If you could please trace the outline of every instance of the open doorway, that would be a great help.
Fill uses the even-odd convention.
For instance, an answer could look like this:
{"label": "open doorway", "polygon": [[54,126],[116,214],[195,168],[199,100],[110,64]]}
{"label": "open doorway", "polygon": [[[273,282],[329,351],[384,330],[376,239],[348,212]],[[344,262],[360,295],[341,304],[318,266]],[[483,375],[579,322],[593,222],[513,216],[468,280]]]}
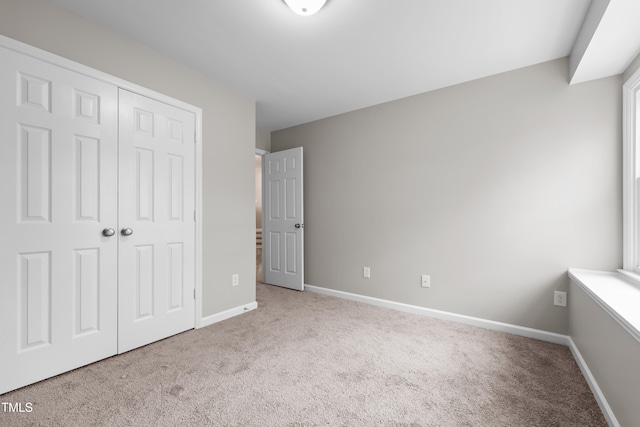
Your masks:
{"label": "open doorway", "polygon": [[263,282],[262,243],[262,154],[256,153],[255,158],[255,207],[256,229],[256,282]]}
{"label": "open doorway", "polygon": [[304,289],[304,232],[303,209],[303,147],[296,147],[274,153],[256,149],[255,165],[256,195],[256,281],[302,291]]}

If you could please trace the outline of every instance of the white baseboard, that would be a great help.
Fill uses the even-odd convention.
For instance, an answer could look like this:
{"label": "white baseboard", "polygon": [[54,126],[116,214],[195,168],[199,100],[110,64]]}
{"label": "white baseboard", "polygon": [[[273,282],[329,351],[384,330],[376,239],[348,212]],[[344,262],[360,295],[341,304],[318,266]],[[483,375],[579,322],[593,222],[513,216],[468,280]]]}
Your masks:
{"label": "white baseboard", "polygon": [[196,328],[206,327],[213,324],[230,318],[253,310],[257,309],[258,305],[256,301],[251,303],[240,306],[218,313],[202,318]]}
{"label": "white baseboard", "polygon": [[492,330],[504,332],[564,345],[569,345],[569,336],[505,323],[498,322],[464,315],[396,302],[340,291],[305,284],[305,289],[314,292],[322,294],[351,300],[368,304],[424,316],[466,324]]}
{"label": "white baseboard", "polygon": [[393,309],[414,314],[446,320],[527,337],[568,346],[592,392],[602,412],[610,427],[620,427],[614,414],[607,402],[605,397],[576,346],[570,336],[540,330],[468,316],[401,303],[330,289],[305,284],[305,289],[312,292],[341,298],[386,308]]}
{"label": "white baseboard", "polygon": [[568,345],[573,355],[597,402],[607,422],[610,427],[621,427],[617,420],[602,391],[601,390],[573,340],[569,337],[569,341]]}

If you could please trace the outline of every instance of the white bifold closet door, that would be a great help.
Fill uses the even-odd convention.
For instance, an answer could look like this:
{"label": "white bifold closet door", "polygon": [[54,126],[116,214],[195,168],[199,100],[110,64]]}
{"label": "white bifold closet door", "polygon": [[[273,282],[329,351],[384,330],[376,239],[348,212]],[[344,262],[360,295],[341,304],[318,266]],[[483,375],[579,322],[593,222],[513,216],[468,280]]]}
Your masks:
{"label": "white bifold closet door", "polygon": [[0,48],[0,293],[0,394],[194,327],[194,235],[194,114],[126,91],[112,85],[5,48]]}
{"label": "white bifold closet door", "polygon": [[[195,177],[194,173],[195,119],[193,113],[120,89],[119,214],[119,321],[118,352],[121,353],[194,327],[195,323],[194,300],[195,278]],[[133,233],[127,237],[121,234],[129,229]]]}

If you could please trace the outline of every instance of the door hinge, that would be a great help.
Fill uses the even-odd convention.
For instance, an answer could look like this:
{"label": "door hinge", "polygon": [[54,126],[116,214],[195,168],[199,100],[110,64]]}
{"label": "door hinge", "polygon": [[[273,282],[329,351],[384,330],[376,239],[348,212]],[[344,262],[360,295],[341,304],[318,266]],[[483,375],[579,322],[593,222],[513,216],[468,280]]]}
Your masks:
{"label": "door hinge", "polygon": [[194,288],[193,293],[193,297],[195,301],[196,298],[196,289]]}
{"label": "door hinge", "polygon": [[194,209],[193,215],[194,223],[196,220],[196,212]]}

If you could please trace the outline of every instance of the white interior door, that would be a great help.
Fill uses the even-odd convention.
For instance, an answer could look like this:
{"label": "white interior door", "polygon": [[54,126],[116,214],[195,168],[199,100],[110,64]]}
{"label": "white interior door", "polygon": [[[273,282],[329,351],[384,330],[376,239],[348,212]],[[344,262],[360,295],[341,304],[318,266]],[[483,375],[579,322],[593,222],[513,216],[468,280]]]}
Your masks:
{"label": "white interior door", "polygon": [[115,354],[117,350],[117,236],[106,237],[102,233],[104,229],[117,229],[117,88],[113,86],[4,48],[0,48],[0,222],[2,229],[0,248],[0,394],[5,392]]}
{"label": "white interior door", "polygon": [[263,158],[263,184],[264,188],[263,211],[263,246],[264,262],[263,269],[266,283],[304,291],[304,246],[303,197],[303,151],[302,147],[266,154]]}
{"label": "white interior door", "polygon": [[120,171],[119,194],[119,315],[118,353],[123,352],[195,327],[195,141],[195,118],[193,113],[121,89],[119,109],[119,159]]}

